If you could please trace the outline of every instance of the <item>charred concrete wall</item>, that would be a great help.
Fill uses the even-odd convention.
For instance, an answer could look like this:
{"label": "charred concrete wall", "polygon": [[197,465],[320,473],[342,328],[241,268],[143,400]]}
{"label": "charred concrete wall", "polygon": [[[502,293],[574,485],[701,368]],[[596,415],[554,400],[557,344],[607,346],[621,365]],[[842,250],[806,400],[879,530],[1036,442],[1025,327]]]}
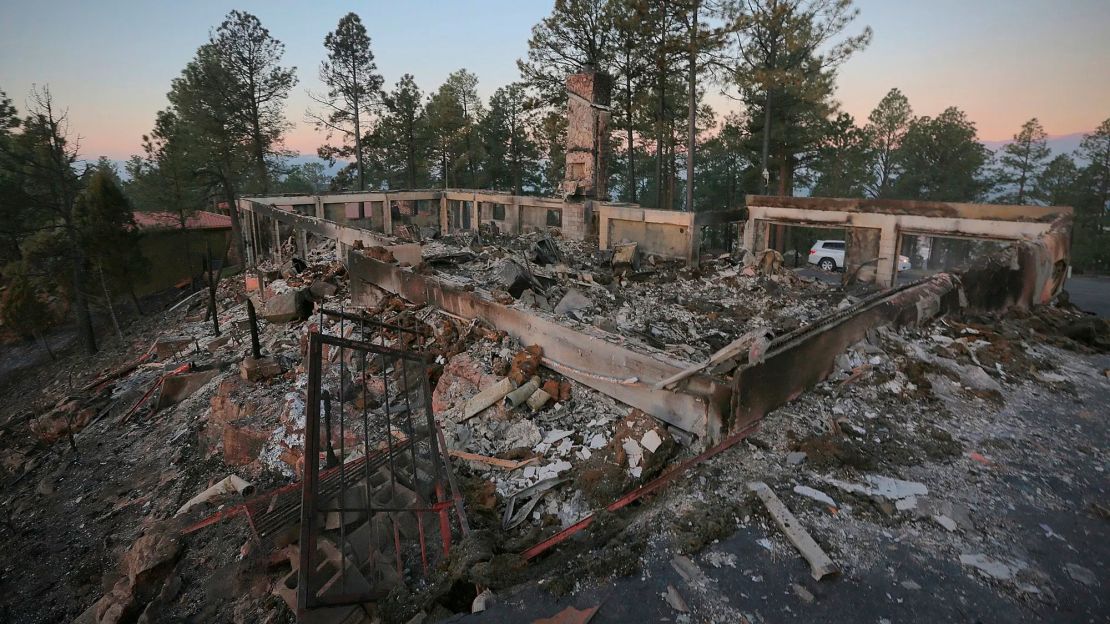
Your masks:
{"label": "charred concrete wall", "polygon": [[[420,263],[420,245],[405,245],[368,230],[351,227],[244,199],[240,206],[247,216],[245,228],[253,254],[269,253],[261,246],[275,238],[262,236],[272,221],[275,227],[335,239],[348,263],[353,300],[368,306],[376,305],[385,293],[394,293],[414,302],[433,304],[459,317],[481,319],[527,343],[543,346],[545,365],[696,436],[704,444],[712,444],[725,435],[743,430],[829,375],[838,355],[875,327],[912,325],[966,309],[994,312],[1046,303],[1062,288],[1069,264],[1071,209],[953,205],[853,204],[845,200],[814,200],[812,209],[780,205],[751,207],[747,240],[759,243],[762,235],[749,226],[762,220],[826,223],[829,218],[844,220],[858,249],[851,263],[866,270],[869,255],[885,248],[884,238],[906,226],[931,232],[949,232],[946,228],[1024,237],[1000,252],[983,257],[963,273],[941,273],[915,283],[874,295],[850,308],[772,340],[757,361],[742,362],[730,379],[698,373],[673,391],[655,387],[655,383],[693,365],[661,353],[650,354],[629,350],[597,328],[573,329],[521,310],[495,303],[489,293],[466,291],[405,267]],[[603,204],[598,207],[603,247],[625,228],[640,227],[646,244],[681,246],[685,236],[691,254],[696,250],[691,227],[734,221],[738,212],[707,213],[699,217],[686,213],[667,213]],[[544,202],[518,203],[514,198],[471,193],[469,207],[479,217],[484,204],[548,207]],[[352,247],[386,245],[397,262],[383,262]],[[444,194],[442,215],[446,215],[448,194]]]}
{"label": "charred concrete wall", "polygon": [[[779,225],[837,227],[847,229],[849,236],[861,249],[849,253],[847,276],[855,275],[885,286],[893,286],[897,275],[898,240],[901,235],[918,235],[964,237],[1009,241],[1031,241],[1048,233],[1058,222],[1070,233],[1072,209],[1068,207],[1048,207],[866,199],[807,198],[769,196],[748,196],[748,218],[745,230],[744,246],[756,253],[767,248],[769,228]],[[872,232],[854,232],[866,228],[878,231],[877,249]],[[854,269],[874,265],[874,272],[860,270],[857,275]]]}
{"label": "charred concrete wall", "polygon": [[665,257],[695,261],[697,253],[695,238],[694,213],[646,209],[630,205],[626,206],[602,204],[597,207],[599,246],[603,250],[625,240],[638,243],[641,252]]}

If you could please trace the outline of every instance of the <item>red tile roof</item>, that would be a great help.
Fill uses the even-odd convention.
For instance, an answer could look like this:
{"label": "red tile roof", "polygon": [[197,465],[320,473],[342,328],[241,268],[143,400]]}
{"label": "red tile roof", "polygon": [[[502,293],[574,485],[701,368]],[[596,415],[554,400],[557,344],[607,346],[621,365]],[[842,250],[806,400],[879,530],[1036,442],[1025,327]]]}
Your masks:
{"label": "red tile roof", "polygon": [[[142,230],[161,229],[173,229],[180,228],[180,222],[177,214],[169,212],[146,212],[134,211],[133,216],[138,228]],[[231,229],[231,221],[229,216],[206,211],[197,211],[187,218],[185,226],[188,229]]]}

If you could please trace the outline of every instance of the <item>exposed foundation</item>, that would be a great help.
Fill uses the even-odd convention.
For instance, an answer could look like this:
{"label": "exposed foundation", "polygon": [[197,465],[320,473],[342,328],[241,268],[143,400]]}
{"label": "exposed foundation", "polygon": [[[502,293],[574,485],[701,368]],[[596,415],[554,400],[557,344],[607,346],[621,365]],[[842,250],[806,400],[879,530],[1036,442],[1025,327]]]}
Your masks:
{"label": "exposed foundation", "polygon": [[[318,208],[350,200],[348,195],[305,198],[250,198],[240,201],[250,233],[273,231],[293,240],[296,231],[337,240],[343,250],[356,300],[375,300],[383,293],[394,293],[416,303],[431,303],[457,317],[482,320],[525,343],[543,346],[545,366],[641,410],[709,445],[745,428],[829,374],[836,356],[874,327],[917,324],[967,307],[989,312],[1046,303],[1062,288],[1068,265],[1071,209],[907,202],[751,197],[745,239],[750,249],[761,251],[771,224],[835,223],[848,230],[852,251],[846,256],[855,276],[884,284],[893,282],[895,239],[903,233],[920,231],[1015,240],[1001,252],[984,257],[959,274],[941,273],[909,285],[874,295],[845,310],[772,340],[757,361],[742,360],[728,377],[700,372],[665,390],[654,385],[695,364],[669,355],[628,349],[618,337],[596,328],[584,332],[497,302],[489,291],[460,288],[408,267],[420,263],[420,245],[400,241],[366,225],[364,217],[344,224],[297,214],[295,207],[307,199]],[[727,222],[735,213],[681,213],[589,202],[578,204],[540,200],[466,191],[423,191],[394,194],[359,194],[359,201],[395,206],[399,201],[439,202],[439,232],[450,233],[482,224],[480,208],[486,203],[514,207],[502,221],[514,232],[529,231],[522,216],[526,208],[562,208],[562,214],[596,212],[601,249],[625,238],[660,256],[696,260],[695,225]],[[473,210],[469,227],[458,228],[458,210]],[[267,253],[263,239],[248,240],[255,257]],[[565,236],[591,232],[571,227]],[[363,249],[381,246],[388,254]]]}

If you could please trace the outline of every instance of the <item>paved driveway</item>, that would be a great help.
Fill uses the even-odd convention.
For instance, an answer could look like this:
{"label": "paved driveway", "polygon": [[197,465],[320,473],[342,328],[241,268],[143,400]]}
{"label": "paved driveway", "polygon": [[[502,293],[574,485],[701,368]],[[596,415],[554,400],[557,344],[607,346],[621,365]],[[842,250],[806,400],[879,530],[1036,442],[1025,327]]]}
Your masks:
{"label": "paved driveway", "polygon": [[1076,276],[1068,280],[1065,288],[1069,293],[1071,302],[1084,310],[1095,314],[1102,318],[1110,318],[1110,277],[1104,276]]}

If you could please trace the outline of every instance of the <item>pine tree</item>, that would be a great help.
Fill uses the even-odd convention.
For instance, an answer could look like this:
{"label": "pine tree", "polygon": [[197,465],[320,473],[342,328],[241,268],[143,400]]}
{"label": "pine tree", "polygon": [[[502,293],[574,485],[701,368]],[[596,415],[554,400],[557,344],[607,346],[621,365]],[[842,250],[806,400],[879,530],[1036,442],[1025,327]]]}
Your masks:
{"label": "pine tree", "polygon": [[1025,204],[1040,194],[1034,185],[1043,170],[1051,152],[1047,145],[1047,136],[1039,121],[1034,118],[1024,123],[1020,131],[1014,135],[1013,140],[1002,148],[999,155],[999,168],[996,174],[996,185],[1002,188],[1002,194],[998,200],[1008,203]]}
{"label": "pine tree", "polygon": [[219,76],[224,111],[247,146],[257,177],[255,183],[261,192],[267,192],[270,180],[268,159],[281,154],[279,149],[281,135],[290,127],[284,116],[284,103],[290,91],[297,83],[296,67],[283,67],[279,64],[284,53],[284,44],[272,36],[256,17],[250,13],[232,10],[210,38],[209,44],[221,69]]}
{"label": "pine tree", "polygon": [[902,173],[895,183],[891,196],[903,199],[967,202],[981,199],[990,186],[983,176],[989,157],[989,151],[977,139],[976,127],[960,109],[950,107],[934,118],[924,117],[915,118],[911,123],[894,158]]}
{"label": "pine tree", "polygon": [[880,101],[876,107],[869,115],[866,130],[871,140],[872,171],[867,190],[874,197],[887,197],[891,192],[895,180],[899,173],[896,164],[895,154],[900,146],[914,115],[907,97],[897,88],[892,88]]}
{"label": "pine tree", "polygon": [[476,135],[476,129],[484,114],[484,108],[477,94],[477,77],[463,68],[450,74],[444,84],[432,95],[427,106],[428,125],[439,167],[439,178],[443,186],[478,187],[479,169],[483,159],[480,141]]}
{"label": "pine tree", "polygon": [[423,95],[411,74],[404,74],[396,84],[393,90],[383,96],[384,113],[379,128],[382,146],[385,151],[384,161],[392,165],[390,181],[392,186],[403,188],[418,188],[426,182],[428,175],[427,169],[429,133],[426,112],[422,101]]}
{"label": "pine tree", "polygon": [[816,160],[813,167],[818,179],[811,193],[816,196],[833,197],[859,197],[864,195],[870,178],[871,141],[868,133],[855,125],[854,119],[848,113],[841,113],[828,122],[826,135],[818,148]]}
{"label": "pine tree", "polygon": [[5,276],[6,287],[0,297],[0,317],[5,327],[21,335],[37,338],[48,352],[52,360],[56,359],[42,333],[49,328],[53,321],[51,312],[44,299],[44,295],[37,290],[32,279],[28,275],[26,264],[21,262],[10,264]]}
{"label": "pine tree", "polygon": [[[83,183],[75,168],[79,153],[79,142],[70,138],[67,114],[58,110],[48,88],[34,88],[31,93],[28,114],[21,124],[21,132],[2,144],[6,162],[15,168],[29,210],[35,211],[48,229],[41,231],[39,239],[50,252],[46,257],[58,268],[55,285],[67,284],[79,336],[86,351],[91,354],[97,351],[96,338],[91,318],[87,290],[87,255],[82,241],[76,207]],[[27,256],[34,247],[30,240],[24,245],[23,256]]]}
{"label": "pine tree", "polygon": [[131,204],[109,172],[102,169],[94,169],[89,176],[86,186],[77,203],[76,214],[87,259],[103,292],[104,304],[108,310],[118,333],[122,336],[114,306],[113,293],[127,292],[137,308],[141,311],[134,290],[135,283],[145,272],[146,265],[141,254],[139,244],[139,233],[134,222]]}
{"label": "pine tree", "polygon": [[485,177],[490,188],[507,190],[516,195],[522,194],[525,186],[535,188],[536,184],[531,175],[539,159],[538,150],[530,135],[530,129],[534,122],[534,110],[526,95],[525,88],[521,83],[513,83],[496,91],[491,98],[488,113],[482,121],[483,148],[486,154]]}
{"label": "pine tree", "polygon": [[1037,199],[1049,205],[1073,205],[1076,201],[1079,176],[1079,170],[1073,158],[1067,154],[1060,154],[1047,163],[1036,180],[1035,187],[1037,194]]}
{"label": "pine tree", "polygon": [[600,71],[608,71],[612,52],[612,17],[609,0],[555,0],[551,14],[533,27],[528,44],[527,58],[518,60],[517,64],[524,82],[535,91],[544,102],[560,108],[565,104],[566,96],[564,84],[566,75],[588,66]]}
{"label": "pine tree", "polygon": [[836,109],[832,98],[836,68],[854,53],[866,47],[871,37],[871,29],[867,27],[857,34],[841,36],[859,14],[850,0],[734,0],[726,3],[726,10],[738,33],[732,77],[750,111],[760,114],[752,119],[753,137],[761,141],[761,160],[766,189],[770,191],[772,174],[776,179],[779,194],[793,194],[795,172],[802,166],[799,155],[812,149],[822,135],[823,120]]}
{"label": "pine tree", "polygon": [[337,157],[355,157],[357,188],[363,191],[366,187],[366,170],[363,137],[369,131],[374,107],[381,97],[382,76],[378,74],[368,34],[358,15],[350,12],[340,20],[335,31],[327,34],[324,41],[329,57],[320,64],[320,79],[328,88],[326,95],[309,95],[325,109],[320,113],[309,112],[309,117],[315,121],[317,128],[326,132],[328,139],[337,134],[341,142],[339,146],[325,145],[319,149],[320,156],[334,162]]}

